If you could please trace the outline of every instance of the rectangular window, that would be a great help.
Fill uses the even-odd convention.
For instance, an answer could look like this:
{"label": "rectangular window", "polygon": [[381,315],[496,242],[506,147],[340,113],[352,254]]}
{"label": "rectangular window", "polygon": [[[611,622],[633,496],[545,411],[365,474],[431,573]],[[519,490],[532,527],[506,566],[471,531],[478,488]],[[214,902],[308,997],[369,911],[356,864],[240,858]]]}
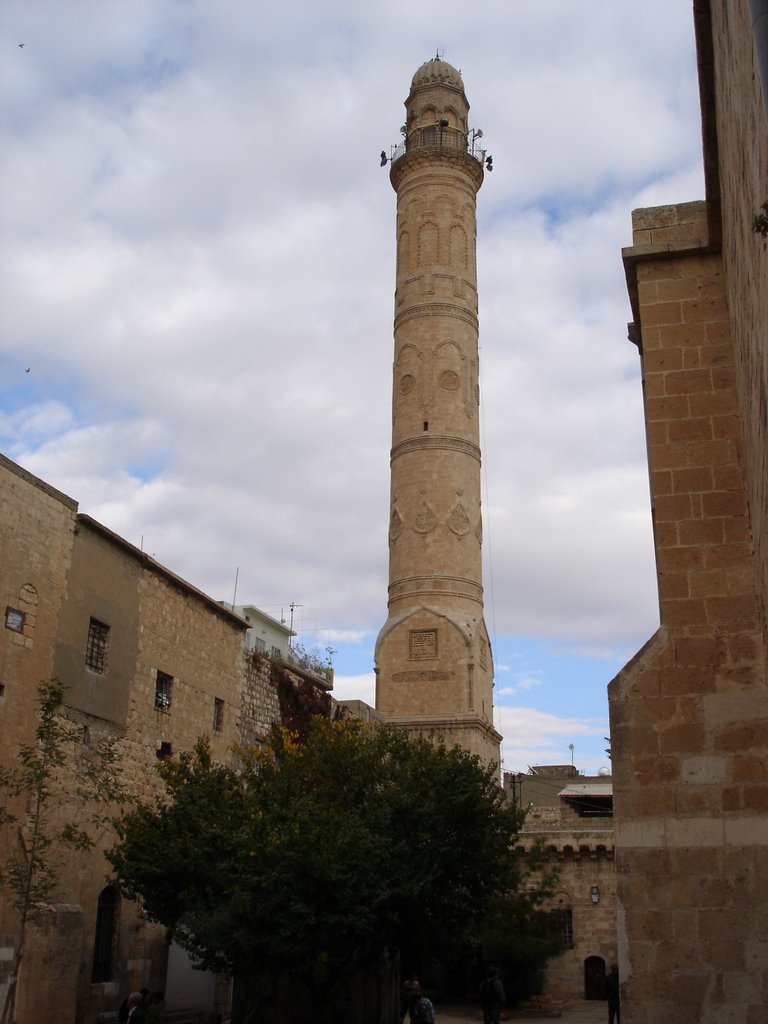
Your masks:
{"label": "rectangular window", "polygon": [[279,647],[273,645],[271,649],[271,657],[276,658],[281,658],[281,651]]}
{"label": "rectangular window", "polygon": [[557,908],[550,911],[552,928],[554,935],[559,938],[563,948],[574,948],[573,929],[573,916],[571,908]]}
{"label": "rectangular window", "polygon": [[170,712],[171,702],[171,696],[173,677],[159,670],[156,675],[155,700],[154,705],[156,709],[166,712]]}
{"label": "rectangular window", "polygon": [[221,732],[223,728],[224,708],[224,701],[218,698],[214,698],[213,727],[213,731],[217,732]]}
{"label": "rectangular window", "polygon": [[254,637],[254,649],[258,651],[265,651],[265,640],[260,637]]}
{"label": "rectangular window", "polygon": [[108,644],[110,627],[94,618],[90,618],[87,645],[85,657],[85,663],[87,668],[95,672],[102,674],[106,672],[107,666]]}
{"label": "rectangular window", "polygon": [[25,617],[25,613],[10,606],[6,608],[5,621],[6,628],[19,633],[23,632]]}

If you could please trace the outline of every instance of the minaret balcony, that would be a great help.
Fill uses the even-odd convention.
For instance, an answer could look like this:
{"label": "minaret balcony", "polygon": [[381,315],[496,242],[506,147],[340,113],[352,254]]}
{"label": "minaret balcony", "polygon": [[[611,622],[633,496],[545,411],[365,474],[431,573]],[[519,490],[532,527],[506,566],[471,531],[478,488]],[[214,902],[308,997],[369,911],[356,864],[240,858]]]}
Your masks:
{"label": "minaret balcony", "polygon": [[448,125],[441,125],[439,123],[414,129],[407,136],[400,145],[392,149],[391,158],[392,164],[406,154],[469,155],[482,164],[485,158],[485,151],[476,146],[477,137],[475,133],[468,134]]}

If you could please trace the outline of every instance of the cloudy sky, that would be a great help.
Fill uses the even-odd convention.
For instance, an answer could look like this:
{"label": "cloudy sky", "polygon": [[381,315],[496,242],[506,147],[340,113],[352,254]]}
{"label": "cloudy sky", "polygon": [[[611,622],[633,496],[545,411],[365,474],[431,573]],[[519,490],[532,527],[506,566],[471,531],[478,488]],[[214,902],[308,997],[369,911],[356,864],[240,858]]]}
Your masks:
{"label": "cloudy sky", "polygon": [[398,141],[412,73],[438,52],[462,71],[474,125],[495,162],[478,196],[478,223],[486,616],[494,643],[498,710],[506,770],[570,761],[590,772],[606,764],[607,683],[653,632],[658,622],[637,350],[625,338],[630,313],[619,250],[631,242],[631,209],[704,197],[692,17],[688,0],[501,0],[364,3],[346,0],[1,0],[0,13],[2,258],[0,332],[0,450],[74,499],[90,514],[216,598],[246,602],[293,619],[306,648],[333,649],[337,694],[372,700],[372,651],[386,611],[395,198],[378,154]]}

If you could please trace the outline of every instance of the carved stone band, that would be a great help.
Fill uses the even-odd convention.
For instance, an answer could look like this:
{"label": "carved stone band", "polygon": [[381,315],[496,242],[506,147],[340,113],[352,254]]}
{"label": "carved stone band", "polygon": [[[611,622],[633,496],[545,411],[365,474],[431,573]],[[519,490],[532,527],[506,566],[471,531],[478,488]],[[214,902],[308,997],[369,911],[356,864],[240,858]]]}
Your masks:
{"label": "carved stone band", "polygon": [[463,438],[445,435],[424,435],[406,439],[396,444],[391,451],[391,464],[399,457],[408,453],[439,449],[459,452],[467,455],[480,462],[481,455],[479,446]]}
{"label": "carved stone band", "polygon": [[408,321],[415,318],[430,316],[443,316],[463,320],[477,332],[479,324],[477,315],[470,308],[450,303],[438,303],[420,302],[411,305],[397,314],[394,320],[394,327],[395,331]]}

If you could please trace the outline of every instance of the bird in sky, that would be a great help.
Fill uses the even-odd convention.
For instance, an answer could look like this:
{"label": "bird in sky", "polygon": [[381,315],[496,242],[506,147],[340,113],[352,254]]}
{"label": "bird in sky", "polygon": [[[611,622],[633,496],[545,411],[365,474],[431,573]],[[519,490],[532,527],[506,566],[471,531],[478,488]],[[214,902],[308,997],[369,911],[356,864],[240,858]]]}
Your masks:
{"label": "bird in sky", "polygon": [[25,43],[21,42],[23,43],[19,43],[18,46],[20,48],[24,48],[25,44]]}

